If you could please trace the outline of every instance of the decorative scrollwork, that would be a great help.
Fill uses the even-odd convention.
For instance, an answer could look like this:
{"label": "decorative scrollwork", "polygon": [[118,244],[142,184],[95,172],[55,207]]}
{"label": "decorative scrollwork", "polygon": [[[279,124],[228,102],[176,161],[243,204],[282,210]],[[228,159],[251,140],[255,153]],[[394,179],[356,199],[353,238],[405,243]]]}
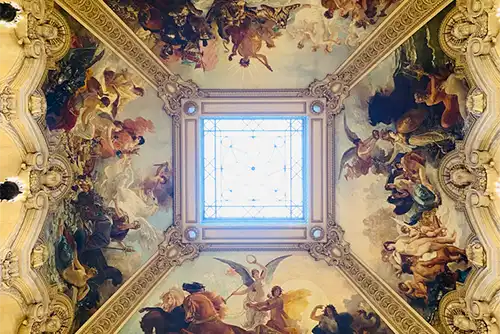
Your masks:
{"label": "decorative scrollwork", "polygon": [[299,244],[298,248],[309,252],[309,253],[314,259],[318,261],[322,260],[326,262],[330,265],[338,265],[346,255],[350,253],[350,248],[349,244],[345,242],[343,238],[344,232],[342,228],[334,222],[333,215],[329,215],[326,234],[326,242],[322,241],[315,242],[313,243]]}
{"label": "decorative scrollwork", "polygon": [[314,80],[304,92],[302,96],[317,98],[322,98],[326,99],[326,103],[327,121],[329,126],[333,126],[335,114],[336,115],[341,112],[343,100],[349,95],[349,86],[342,82],[337,75],[328,75],[324,80]]}
{"label": "decorative scrollwork", "polygon": [[192,260],[198,257],[204,245],[194,244],[187,244],[182,242],[182,236],[183,232],[181,226],[180,217],[176,217],[175,223],[166,230],[164,241],[160,244],[159,249],[147,266],[141,270],[141,274],[132,282],[116,292],[114,298],[96,313],[95,317],[91,324],[87,323],[80,329],[80,333],[90,333],[94,334],[101,333],[111,333],[115,331],[119,325],[118,319],[122,318],[131,311],[133,305],[137,305],[141,300],[146,292],[151,290],[170,269],[177,266],[181,266],[185,261]]}
{"label": "decorative scrollwork", "polygon": [[465,204],[467,197],[467,193],[471,191],[481,193],[485,193],[487,188],[486,171],[482,164],[478,164],[474,165],[467,162],[465,154],[463,150],[463,142],[456,142],[456,149],[445,156],[442,161],[439,168],[438,179],[444,192],[452,199],[455,201],[457,209],[461,211],[465,210]]}
{"label": "decorative scrollwork", "polygon": [[8,122],[15,116],[16,112],[16,103],[15,96],[14,92],[11,87],[5,86],[2,90],[0,94],[0,123],[4,122]]}
{"label": "decorative scrollwork", "polygon": [[465,302],[461,296],[459,291],[452,291],[444,296],[440,303],[438,312],[440,321],[445,333],[449,334],[466,332],[481,333],[489,333],[488,323],[482,319],[474,319],[467,310]]}
{"label": "decorative scrollwork", "polygon": [[9,249],[5,249],[0,256],[0,282],[3,287],[7,288],[11,286],[12,282],[15,278],[19,277],[19,272],[18,257]]}

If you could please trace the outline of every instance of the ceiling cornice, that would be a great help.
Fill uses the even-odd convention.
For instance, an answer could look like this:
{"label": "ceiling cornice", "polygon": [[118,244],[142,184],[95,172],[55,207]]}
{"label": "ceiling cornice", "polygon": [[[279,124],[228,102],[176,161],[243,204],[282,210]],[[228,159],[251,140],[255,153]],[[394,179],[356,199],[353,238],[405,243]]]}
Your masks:
{"label": "ceiling cornice", "polygon": [[333,74],[346,85],[352,88],[368,74],[373,69],[389,55],[393,52],[433,17],[454,0],[409,0],[403,2],[367,37],[363,43],[359,45],[355,51]]}
{"label": "ceiling cornice", "polygon": [[[159,95],[165,102],[165,110],[176,119],[181,111],[181,99],[199,96],[218,95],[213,91],[200,90],[193,81],[184,81],[177,75],[172,74],[168,69],[140,40],[128,26],[101,0],[55,0],[58,4],[114,52],[158,91]],[[322,80],[314,80],[307,89],[302,90],[302,95],[328,99],[327,110],[332,116],[340,112],[343,100],[349,94],[349,90],[354,86],[377,65],[448,4],[452,0],[405,0],[396,8],[334,73],[328,75]],[[177,223],[166,231],[166,239],[162,244],[159,251],[101,307],[91,319],[81,327],[79,333],[115,333],[138,308],[140,303],[173,267],[182,265],[184,261],[196,258],[201,250],[199,246],[182,243],[182,231]],[[416,313],[403,299],[355,256],[348,251],[339,259],[335,253],[335,249],[348,249],[348,245],[343,239],[343,231],[338,225],[332,222],[332,237],[329,243],[311,245],[308,251],[316,260],[323,260],[339,269],[377,311],[394,331],[400,333],[435,333],[434,329],[420,317]]]}

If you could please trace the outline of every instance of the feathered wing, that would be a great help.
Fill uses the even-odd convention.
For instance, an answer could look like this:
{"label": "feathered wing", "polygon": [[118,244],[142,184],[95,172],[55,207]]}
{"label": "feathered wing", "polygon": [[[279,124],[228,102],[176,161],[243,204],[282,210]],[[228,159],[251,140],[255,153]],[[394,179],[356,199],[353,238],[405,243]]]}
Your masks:
{"label": "feathered wing", "polygon": [[357,157],[357,148],[355,147],[351,147],[351,148],[344,152],[344,153],[341,158],[339,170],[339,174],[338,178],[340,179],[342,175],[342,173],[347,163],[351,160]]}
{"label": "feathered wing", "polygon": [[213,258],[228,265],[233,269],[241,276],[243,284],[248,287],[250,287],[254,282],[254,281],[246,267],[233,261],[223,259],[219,258]]}
{"label": "feathered wing", "polygon": [[272,260],[265,266],[267,271],[267,274],[265,278],[265,284],[267,285],[272,283],[273,275],[277,268],[280,263],[285,259],[291,256],[292,255],[286,255],[279,257]]}
{"label": "feathered wing", "polygon": [[289,316],[290,319],[297,321],[301,321],[303,316],[303,312],[305,311],[309,304],[308,298],[312,295],[311,291],[304,289],[297,289],[299,290],[294,290],[287,292],[282,295],[284,306],[285,313]]}
{"label": "feathered wing", "polygon": [[348,138],[352,143],[356,144],[360,139],[352,130],[350,130],[347,124],[346,113],[344,113],[344,129],[346,134]]}
{"label": "feathered wing", "polygon": [[151,251],[158,247],[158,245],[162,240],[163,234],[160,230],[156,228],[143,217],[135,217],[135,220],[139,221],[140,228],[136,230],[130,230],[126,237],[125,241],[132,242],[138,242],[142,249]]}

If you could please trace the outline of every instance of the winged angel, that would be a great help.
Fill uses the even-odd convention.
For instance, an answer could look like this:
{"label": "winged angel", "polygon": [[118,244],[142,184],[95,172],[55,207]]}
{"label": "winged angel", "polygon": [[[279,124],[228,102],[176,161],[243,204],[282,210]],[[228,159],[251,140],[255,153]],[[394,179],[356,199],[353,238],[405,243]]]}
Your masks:
{"label": "winged angel", "polygon": [[368,174],[370,170],[375,173],[380,173],[401,154],[411,152],[414,147],[405,143],[405,139],[399,134],[389,130],[373,130],[370,137],[363,140],[347,126],[346,115],[344,113],[344,130],[349,140],[354,146],[345,151],[341,157],[339,179],[342,175],[343,171],[346,170],[345,179],[353,179]]}
{"label": "winged angel", "polygon": [[[250,270],[245,266],[233,261],[218,258],[214,258],[228,265],[241,277],[243,284],[226,299],[238,295],[245,296],[244,304],[244,308],[246,312],[246,321],[242,326],[248,329],[252,329],[266,324],[269,319],[269,311],[258,308],[248,306],[250,305],[258,305],[267,301],[271,296],[265,293],[266,287],[272,283],[274,273],[280,263],[291,255],[282,256],[274,259],[264,266],[257,261],[255,256],[247,255],[247,262],[258,267]],[[310,291],[303,289],[288,292],[283,294],[282,298],[284,302],[284,310],[291,320],[300,321],[302,312],[308,305],[307,297],[311,295]]]}

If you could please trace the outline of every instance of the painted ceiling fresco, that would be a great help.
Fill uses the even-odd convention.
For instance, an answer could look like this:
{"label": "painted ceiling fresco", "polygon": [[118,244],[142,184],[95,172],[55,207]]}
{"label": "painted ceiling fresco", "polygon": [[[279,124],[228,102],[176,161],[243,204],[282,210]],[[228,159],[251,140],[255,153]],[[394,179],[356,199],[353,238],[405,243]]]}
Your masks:
{"label": "painted ceiling fresco", "polygon": [[[259,252],[254,254],[216,252],[218,253],[204,253],[195,261],[187,263],[171,272],[151,293],[144,301],[140,308],[129,320],[118,333],[123,334],[152,333],[177,333],[182,327],[192,333],[223,333],[224,328],[231,327],[238,333],[294,333],[298,334],[307,333],[323,334],[336,333],[369,333],[388,334],[392,332],[340,274],[324,263],[314,261],[309,255],[301,253],[287,253]],[[201,316],[209,317],[215,314],[219,315],[220,321],[203,323]],[[182,305],[189,305],[194,314],[186,313]],[[210,301],[215,305],[213,312],[207,306]],[[194,316],[191,322],[186,324],[185,319]]]}
{"label": "painted ceiling fresco", "polygon": [[[345,240],[360,240],[351,244],[353,251],[430,323],[438,327],[437,310],[442,296],[463,284],[471,270],[473,259],[467,256],[466,243],[473,233],[463,212],[456,210],[454,202],[441,188],[437,178],[438,168],[443,158],[455,148],[456,141],[464,138],[465,99],[468,89],[467,83],[456,74],[453,61],[445,56],[438,44],[438,27],[449,7],[416,33],[351,91],[351,95],[345,102],[345,112],[337,124],[338,137],[337,148],[338,173],[336,206],[338,220],[346,231]],[[468,171],[457,169],[449,179],[456,188],[464,188],[476,181]]]}
{"label": "painted ceiling fresco", "polygon": [[77,176],[70,196],[49,216],[46,229],[41,237],[50,248],[51,255],[49,265],[43,268],[50,284],[58,287],[76,301],[77,313],[74,329],[78,327],[157,250],[157,246],[163,239],[162,231],[172,223],[171,119],[162,112],[163,103],[152,88],[148,86],[119,59],[72,19],[68,17],[73,34],[71,49],[55,70],[50,71],[43,87],[47,98],[47,110],[46,121],[49,141],[58,141],[65,151]]}
{"label": "painted ceiling fresco", "polygon": [[[438,40],[439,25],[449,7],[416,33],[351,90],[343,111],[336,121],[336,219],[346,232],[345,236],[355,254],[385,281],[425,319],[439,330],[438,307],[443,295],[463,285],[475,262],[465,247],[473,233],[465,216],[441,187],[437,176],[440,163],[464,137],[465,101],[468,85],[460,76],[453,61],[441,51]],[[78,177],[72,187],[72,192],[49,217],[41,239],[51,250],[50,262],[41,269],[49,284],[68,294],[76,303],[75,331],[128,279],[150,258],[162,240],[162,233],[172,222],[172,121],[162,110],[163,104],[154,90],[76,22],[68,17],[73,34],[71,50],[48,75],[43,88],[47,97],[46,125],[49,142],[63,147]],[[137,28],[173,71],[210,88],[299,87],[333,70],[350,52],[353,31],[361,37],[372,29],[387,2],[345,2],[345,8],[333,0],[312,4],[273,1],[269,8],[246,2],[185,3],[111,4],[127,22]],[[123,327],[120,333],[163,333],[169,325],[189,328],[194,333],[205,333],[204,322],[192,321],[194,310],[206,317],[219,316],[218,327],[236,326],[241,334],[262,330],[274,333],[334,333],[333,326],[345,326],[359,333],[392,333],[388,328],[336,270],[304,253],[275,253],[203,252],[199,259],[184,264],[165,277],[143,302],[141,307]],[[265,55],[273,73],[263,63],[265,58],[252,56],[248,67],[241,67],[242,50],[254,40]],[[456,169],[449,181],[459,189],[478,181],[467,171]],[[358,7],[375,4],[377,15],[360,15]],[[232,62],[227,59],[238,36],[242,39]],[[246,25],[247,32],[231,36],[233,30]],[[305,29],[321,29],[323,40]],[[323,5],[331,8],[332,19],[325,18]],[[348,30],[328,30],[326,23]],[[339,45],[329,44],[329,38],[340,38]],[[309,10],[318,12],[307,24]],[[167,30],[181,23],[183,30]],[[207,300],[216,306],[215,311],[206,305]],[[263,35],[269,44],[276,47],[263,46]],[[174,38],[170,44],[161,39]]]}
{"label": "painted ceiling fresco", "polygon": [[185,80],[192,79],[202,88],[252,89],[263,88],[305,88],[315,79],[321,79],[338,67],[397,4],[398,0],[271,0],[267,1],[251,0],[178,0],[172,1],[150,0],[106,0],[107,4],[115,11],[167,66],[172,72],[178,74]]}

